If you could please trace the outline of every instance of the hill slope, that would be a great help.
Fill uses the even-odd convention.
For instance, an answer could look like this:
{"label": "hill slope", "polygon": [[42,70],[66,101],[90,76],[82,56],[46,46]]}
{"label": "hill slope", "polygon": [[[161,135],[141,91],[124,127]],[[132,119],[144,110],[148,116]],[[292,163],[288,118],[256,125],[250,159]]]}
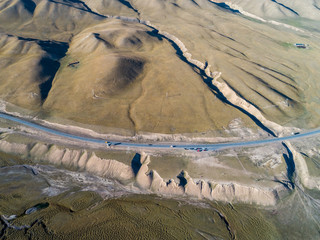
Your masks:
{"label": "hill slope", "polygon": [[[147,2],[140,0],[123,1],[117,0],[99,1],[33,0],[5,0],[0,3],[0,29],[2,42],[0,55],[2,70],[0,89],[2,99],[46,117],[56,117],[90,125],[103,126],[112,133],[131,134],[138,132],[177,133],[212,133],[219,136],[236,119],[241,119],[241,127],[255,128],[257,120],[253,114],[261,113],[263,117],[280,125],[304,128],[319,127],[319,85],[317,80],[320,74],[317,68],[320,47],[317,26],[318,1],[309,1],[302,3],[295,1],[253,1],[237,0],[228,2],[200,0],[151,0]],[[213,80],[226,85],[230,92],[255,111],[249,113],[224,97],[211,77],[204,72],[222,72],[220,78]],[[307,49],[295,48],[295,43],[309,44]]]}

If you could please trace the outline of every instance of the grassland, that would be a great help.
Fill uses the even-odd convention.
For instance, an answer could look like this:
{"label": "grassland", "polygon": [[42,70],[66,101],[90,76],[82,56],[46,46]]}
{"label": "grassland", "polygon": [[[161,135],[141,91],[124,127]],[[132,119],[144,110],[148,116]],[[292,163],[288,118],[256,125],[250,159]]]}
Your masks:
{"label": "grassland", "polygon": [[[34,3],[24,10],[21,1],[17,1],[11,6],[1,7],[0,17],[11,19],[14,14],[11,7],[18,6],[22,9],[13,25],[2,22],[2,41],[0,58],[3,65],[3,78],[0,88],[2,99],[25,109],[31,110],[31,114],[54,121],[55,119],[68,120],[94,128],[98,126],[106,132],[127,135],[146,132],[174,134],[179,133],[188,133],[195,134],[211,132],[215,135],[225,134],[223,130],[228,128],[231,121],[237,118],[242,119],[243,127],[255,128],[255,122],[243,112],[226,103],[216,90],[207,85],[211,79],[206,79],[199,69],[186,61],[174,44],[160,34],[158,30],[169,33],[182,42],[195,59],[211,66],[211,70],[223,72],[219,80],[225,82],[236,94],[259,110],[267,119],[282,125],[304,128],[317,127],[319,115],[316,109],[318,105],[317,82],[318,73],[314,64],[319,55],[319,46],[316,33],[298,32],[242,17],[223,10],[210,2],[201,0],[197,4],[187,1],[173,4],[169,1],[161,3],[155,0],[145,5],[140,0],[125,4],[117,1],[104,1],[97,3],[92,1],[65,3],[42,0]],[[310,49],[298,49],[292,46],[297,42],[309,44]],[[62,17],[58,20],[53,17],[53,12],[58,12]],[[129,18],[115,19],[111,15],[129,16]],[[134,17],[150,22],[150,26],[134,19]],[[46,31],[44,31],[42,22],[46,22]],[[69,15],[75,18],[69,19]]]}

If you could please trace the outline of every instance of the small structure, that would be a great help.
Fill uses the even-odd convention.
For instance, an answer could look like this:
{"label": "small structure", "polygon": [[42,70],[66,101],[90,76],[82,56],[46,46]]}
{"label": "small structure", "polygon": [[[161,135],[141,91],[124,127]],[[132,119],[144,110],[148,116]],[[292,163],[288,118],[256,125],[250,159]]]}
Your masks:
{"label": "small structure", "polygon": [[301,48],[305,49],[308,48],[309,45],[307,44],[299,43],[295,43],[294,46],[298,47],[296,48]]}
{"label": "small structure", "polygon": [[81,62],[77,61],[75,62],[70,63],[66,66],[69,67],[75,67]]}

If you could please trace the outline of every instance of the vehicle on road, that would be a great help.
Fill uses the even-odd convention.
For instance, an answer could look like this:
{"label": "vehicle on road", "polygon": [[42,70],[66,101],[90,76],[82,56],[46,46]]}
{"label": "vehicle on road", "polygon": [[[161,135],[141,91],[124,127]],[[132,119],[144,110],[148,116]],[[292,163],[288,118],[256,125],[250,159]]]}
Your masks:
{"label": "vehicle on road", "polygon": [[[216,151],[223,148],[227,148],[246,147],[265,144],[268,144],[276,142],[281,142],[293,139],[300,139],[310,137],[316,135],[320,135],[320,129],[313,129],[306,132],[293,132],[287,136],[275,138],[270,138],[251,141],[222,143],[201,145],[193,144],[183,146],[185,150],[194,150],[199,152],[204,151]],[[87,137],[83,137],[63,132],[53,129],[48,128],[39,124],[33,123],[5,113],[0,113],[0,118],[18,123],[47,133],[62,137],[79,141],[83,141],[92,143],[105,144],[110,147],[112,146],[121,144],[127,147],[138,148],[145,146],[145,145],[139,143],[135,143],[131,138],[128,142],[115,142],[109,142],[104,140]],[[169,148],[170,145],[155,145],[149,144],[149,146],[153,146],[155,148]],[[197,146],[201,146],[202,147],[194,148]]]}
{"label": "vehicle on road", "polygon": [[203,148],[196,148],[195,150],[198,152],[202,152]]}

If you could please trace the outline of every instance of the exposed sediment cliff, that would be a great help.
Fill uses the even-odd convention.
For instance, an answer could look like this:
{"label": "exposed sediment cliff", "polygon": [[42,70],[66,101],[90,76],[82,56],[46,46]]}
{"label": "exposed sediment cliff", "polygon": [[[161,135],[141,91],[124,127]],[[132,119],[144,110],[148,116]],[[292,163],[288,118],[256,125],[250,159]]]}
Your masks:
{"label": "exposed sediment cliff", "polygon": [[220,183],[210,179],[209,181],[201,180],[194,181],[186,171],[182,170],[180,174],[177,177],[179,180],[178,184],[173,178],[166,182],[155,170],[148,171],[147,164],[150,161],[146,160],[149,157],[142,154],[141,158],[143,163],[142,166],[137,175],[140,176],[137,182],[139,186],[144,186],[156,193],[167,195],[183,195],[187,196],[227,202],[240,202],[267,206],[268,205],[275,205],[279,199],[280,192],[286,190],[280,185],[276,188],[270,188],[247,186],[236,183]]}
{"label": "exposed sediment cliff", "polygon": [[81,171],[85,171],[98,176],[114,179],[125,184],[133,184],[145,191],[149,191],[166,196],[185,196],[228,202],[240,202],[267,206],[276,204],[280,197],[287,190],[280,184],[274,188],[259,186],[247,186],[237,183],[221,183],[214,180],[193,180],[186,171],[182,170],[178,176],[171,176],[176,179],[165,180],[161,177],[156,170],[149,169],[148,165],[151,161],[150,156],[144,153],[139,154],[134,159],[130,166],[112,159],[106,159],[98,157],[94,152],[89,152],[85,150],[62,148],[55,145],[50,145],[43,143],[37,143],[33,145],[29,145],[12,143],[4,140],[0,140],[0,151],[27,157],[35,163],[47,162],[51,164]]}
{"label": "exposed sediment cliff", "polygon": [[292,155],[293,160],[295,165],[295,171],[303,186],[310,189],[316,189],[320,190],[320,178],[318,177],[314,177],[310,176],[307,164],[302,154],[295,150],[295,149],[290,142],[285,142],[285,144]]}

